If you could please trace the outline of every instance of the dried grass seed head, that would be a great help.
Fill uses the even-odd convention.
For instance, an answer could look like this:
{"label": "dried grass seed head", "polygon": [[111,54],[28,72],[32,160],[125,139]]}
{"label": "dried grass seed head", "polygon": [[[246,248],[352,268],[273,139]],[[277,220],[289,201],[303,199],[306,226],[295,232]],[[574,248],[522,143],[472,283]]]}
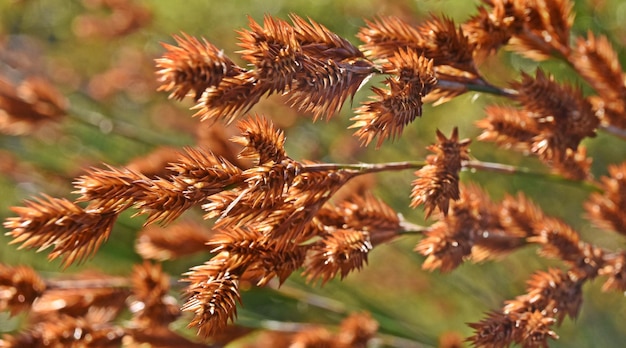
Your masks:
{"label": "dried grass seed head", "polygon": [[339,273],[342,279],[354,270],[360,270],[367,261],[367,257],[369,252],[373,247],[369,239],[369,233],[361,231],[340,229],[334,231],[330,234],[324,236],[322,240],[312,247],[307,257],[304,274],[307,278],[307,282],[321,279],[323,285]]}
{"label": "dried grass seed head", "polygon": [[171,92],[170,97],[180,100],[189,95],[197,102],[208,87],[217,87],[224,77],[233,77],[245,71],[238,66],[219,49],[202,37],[201,40],[183,32],[180,36],[174,35],[177,46],[161,43],[167,51],[161,58],[156,59],[157,79],[160,84],[158,90]]}
{"label": "dried grass seed head", "polygon": [[298,41],[293,27],[285,21],[266,15],[262,27],[250,17],[249,22],[250,30],[240,30],[240,46],[244,49],[238,52],[248,61],[255,67],[256,79],[267,85],[268,93],[282,93],[290,89],[297,73],[302,69],[302,50]]}
{"label": "dried grass seed head", "polygon": [[458,129],[455,127],[449,139],[439,131],[437,131],[437,143],[426,148],[435,153],[427,157],[427,165],[415,172],[417,178],[412,183],[413,188],[411,194],[411,207],[416,207],[424,203],[425,207],[426,215],[429,216],[435,208],[439,209],[445,216],[448,212],[448,208],[450,200],[459,200],[459,173],[462,167],[462,162],[469,160],[469,151],[468,147],[471,141],[469,139],[459,140],[458,135]]}
{"label": "dried grass seed head", "polygon": [[226,271],[216,276],[211,274],[204,274],[199,268],[195,274],[191,274],[189,280],[192,281],[186,291],[189,297],[180,310],[187,312],[191,312],[195,315],[187,327],[197,327],[199,336],[209,337],[224,330],[229,321],[234,321],[237,313],[236,307],[237,302],[241,302],[239,291],[239,277],[235,274]]}
{"label": "dried grass seed head", "polygon": [[384,89],[372,87],[375,96],[369,101],[364,102],[362,106],[354,110],[357,115],[350,119],[356,122],[349,128],[359,128],[355,133],[361,140],[364,145],[368,145],[374,138],[378,136],[377,147],[381,146],[383,141],[389,138],[394,139],[401,134],[404,127],[422,115],[423,98],[436,86],[437,79],[433,69],[433,59],[427,59],[416,51],[406,50],[399,50],[389,57],[382,68],[384,72],[391,75],[385,82],[389,89]]}
{"label": "dried grass seed head", "polygon": [[256,71],[242,71],[236,75],[224,77],[218,86],[211,86],[204,91],[197,103],[192,109],[197,110],[193,117],[199,117],[201,121],[222,121],[230,123],[250,110],[253,106],[259,102],[261,98],[268,91],[269,85],[259,80]]}
{"label": "dried grass seed head", "polygon": [[[445,215],[441,214],[441,218],[425,232],[426,237],[417,244],[414,250],[427,257],[421,268],[431,271],[439,269],[443,272],[447,272],[456,268],[473,254],[475,245],[486,232],[503,230],[497,218],[497,210],[485,192],[475,186],[460,187],[460,199],[451,203],[449,214]],[[482,247],[489,247],[487,241],[482,241]],[[498,233],[493,234],[498,237]]]}
{"label": "dried grass seed head", "polygon": [[599,120],[593,111],[589,102],[583,97],[580,89],[567,85],[562,85],[556,82],[553,77],[547,75],[539,69],[534,78],[526,74],[522,74],[522,81],[512,83],[512,87],[518,91],[517,100],[536,122],[538,133],[533,139],[531,151],[545,160],[563,161],[567,148],[575,151],[582,140],[586,137],[593,137],[599,124]]}
{"label": "dried grass seed head", "polygon": [[600,228],[610,230],[626,235],[626,162],[616,165],[609,165],[608,170],[610,175],[602,177],[600,183],[603,193],[599,193],[595,192],[591,194],[588,200],[585,204],[587,215],[592,222]]}
{"label": "dried grass seed head", "polygon": [[168,275],[164,273],[160,265],[144,261],[144,264],[134,265],[131,279],[133,291],[133,295],[130,300],[129,308],[133,314],[133,321],[137,326],[147,328],[158,326],[166,326],[180,316],[179,306],[175,298],[168,293],[170,288],[170,279]]}
{"label": "dried grass seed head", "polygon": [[58,199],[43,195],[43,198],[25,202],[23,207],[15,207],[11,209],[20,216],[8,218],[4,223],[4,227],[10,230],[7,234],[13,238],[11,244],[21,243],[20,248],[36,248],[41,251],[54,245],[54,247],[48,258],[53,259],[58,257],[62,258],[64,266],[68,266],[74,262],[83,260],[95,252],[108,237],[117,218],[117,212],[103,212],[98,209],[84,209],[65,199]]}
{"label": "dried grass seed head", "polygon": [[271,120],[258,115],[255,117],[240,121],[237,125],[241,133],[241,136],[233,137],[232,141],[245,147],[239,154],[239,158],[253,159],[257,165],[265,164],[270,162],[279,163],[287,158],[284,145],[286,139],[283,131],[276,128]]}
{"label": "dried grass seed head", "polygon": [[20,312],[29,310],[34,301],[43,294],[47,287],[45,282],[32,268],[25,266],[16,266],[14,267],[6,265],[0,263],[0,311],[8,310],[12,316]]}

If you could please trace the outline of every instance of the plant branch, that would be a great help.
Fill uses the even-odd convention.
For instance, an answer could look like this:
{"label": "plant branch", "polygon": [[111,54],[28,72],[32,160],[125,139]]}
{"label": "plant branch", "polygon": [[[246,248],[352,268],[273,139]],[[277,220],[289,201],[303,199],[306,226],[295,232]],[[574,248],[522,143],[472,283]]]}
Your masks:
{"label": "plant branch", "polygon": [[362,174],[374,173],[386,171],[396,171],[410,169],[419,169],[426,165],[426,161],[407,161],[403,162],[394,162],[371,164],[367,163],[351,164],[320,163],[318,164],[307,164],[302,167],[302,172],[317,172],[337,170],[350,170],[358,172]]}
{"label": "plant branch", "polygon": [[[519,175],[542,179],[548,181],[569,185],[581,186],[592,191],[600,191],[596,183],[589,181],[580,181],[569,179],[557,174],[534,171],[526,167],[521,167],[497,163],[472,160],[464,163],[463,168],[467,169],[471,172],[479,171],[513,175]],[[337,170],[352,170],[360,174],[365,174],[389,171],[398,171],[410,169],[419,169],[428,164],[424,161],[406,161],[404,162],[394,162],[370,164],[371,163],[347,164],[331,163],[305,164],[302,169],[302,172],[317,172]]]}
{"label": "plant branch", "polygon": [[614,125],[602,125],[601,124],[600,129],[607,133],[622,139],[626,141],[626,129],[623,129],[618,127]]}
{"label": "plant branch", "polygon": [[525,167],[520,167],[490,162],[485,162],[473,160],[465,162],[463,167],[470,170],[470,172],[480,171],[485,172],[490,172],[515,175],[520,175],[542,179],[548,181],[585,188],[592,191],[600,191],[599,187],[594,183],[590,181],[580,181],[567,178],[557,174],[541,172],[537,172]]}
{"label": "plant branch", "polygon": [[456,81],[442,80],[437,81],[437,87],[448,90],[466,90],[471,91],[488,93],[494,95],[501,96],[509,98],[513,98],[517,95],[516,91],[511,89],[498,87],[490,84],[485,81],[480,79],[476,79],[470,83],[464,83]]}

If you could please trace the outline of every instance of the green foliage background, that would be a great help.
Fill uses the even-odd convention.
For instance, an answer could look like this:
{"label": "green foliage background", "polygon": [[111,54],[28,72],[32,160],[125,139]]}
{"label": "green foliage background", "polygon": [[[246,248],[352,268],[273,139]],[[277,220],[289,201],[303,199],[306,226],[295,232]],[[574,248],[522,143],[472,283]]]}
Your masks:
{"label": "green foliage background", "polygon": [[[358,44],[355,35],[366,19],[393,14],[417,25],[431,14],[448,16],[460,22],[474,14],[479,1],[456,0],[388,1],[367,0],[273,1],[248,0],[226,1],[200,0],[172,1],[137,1],[151,10],[151,23],[133,34],[111,40],[77,37],[75,17],[86,10],[80,1],[54,0],[0,1],[0,40],[12,47],[35,43],[36,71],[63,80],[63,74],[53,62],[61,62],[79,76],[76,85],[58,85],[73,105],[67,118],[59,125],[30,136],[0,136],[0,149],[13,153],[28,169],[28,175],[20,177],[0,176],[0,218],[11,216],[9,208],[41,193],[73,199],[71,182],[84,168],[104,163],[119,166],[161,145],[185,146],[193,143],[192,135],[154,116],[154,109],[166,103],[180,116],[180,124],[209,127],[190,117],[189,104],[167,101],[167,95],[133,83],[105,100],[90,98],[86,85],[89,79],[124,58],[129,48],[145,54],[145,64],[137,68],[154,71],[153,60],[163,52],[160,42],[173,42],[170,35],[182,32],[206,38],[237,61],[236,30],[247,26],[247,15],[259,22],[266,13],[286,19],[289,13],[309,17]],[[335,324],[350,311],[369,310],[381,324],[381,333],[401,337],[418,346],[436,346],[440,335],[451,330],[465,337],[472,333],[465,323],[480,321],[484,312],[502,307],[503,301],[524,293],[526,279],[533,271],[562,266],[558,261],[540,259],[531,246],[496,262],[464,265],[450,274],[428,273],[420,269],[423,257],[412,250],[420,237],[405,237],[373,250],[367,267],[341,281],[331,281],[328,285],[308,284],[294,274],[282,289],[252,289],[245,293],[238,323],[262,328],[270,320]],[[428,152],[423,148],[434,141],[436,128],[447,134],[457,125],[462,137],[474,138],[479,133],[473,122],[482,117],[482,109],[486,104],[507,102],[488,95],[469,93],[441,106],[425,106],[424,116],[407,127],[399,140],[385,143],[379,150],[359,147],[347,128],[352,112],[349,105],[329,122],[312,122],[310,116],[292,117],[293,112],[280,105],[280,98],[265,99],[256,110],[287,126],[287,151],[293,158],[337,162],[379,162],[423,159]],[[462,180],[479,182],[496,201],[506,193],[524,192],[543,207],[547,214],[562,218],[582,233],[584,239],[613,249],[625,247],[624,239],[596,229],[583,219],[582,203],[590,192],[580,186],[554,183],[542,179],[487,173],[462,173]],[[583,308],[577,321],[567,319],[557,331],[561,338],[553,347],[616,347],[626,340],[626,302],[620,293],[600,293],[601,281],[585,285]],[[111,274],[128,275],[131,265],[141,260],[133,249],[134,237],[144,221],[124,213],[108,241],[92,260],[66,270],[98,269]],[[607,34],[623,58],[626,35],[626,4],[617,0],[595,1],[576,1],[575,35],[583,35],[588,31]],[[490,81],[502,85],[518,76],[520,71],[533,71],[539,65],[566,81],[581,83],[567,66],[554,60],[539,64],[503,51],[480,67]],[[376,193],[412,222],[426,224],[421,210],[408,209],[411,172],[377,174]],[[7,236],[0,236],[0,263],[30,265],[50,277],[62,272],[58,261],[48,262],[45,252],[17,251]],[[602,134],[585,142],[594,158],[593,171],[597,177],[605,173],[607,164],[621,162],[626,158],[624,142]],[[542,169],[537,161],[475,140],[470,149],[477,159]],[[174,277],[210,257],[208,254],[164,264]],[[11,318],[0,312],[0,333],[15,330],[23,318]],[[370,95],[366,87],[356,95],[353,106]]]}

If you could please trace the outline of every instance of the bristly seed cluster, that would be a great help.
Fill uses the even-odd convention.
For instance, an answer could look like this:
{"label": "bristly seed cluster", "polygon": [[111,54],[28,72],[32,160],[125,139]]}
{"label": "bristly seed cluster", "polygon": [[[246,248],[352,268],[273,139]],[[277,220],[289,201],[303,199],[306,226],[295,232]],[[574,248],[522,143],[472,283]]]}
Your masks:
{"label": "bristly seed cluster", "polygon": [[[31,268],[0,265],[0,310],[32,312],[32,328],[26,333],[2,338],[0,346],[53,345],[139,346],[168,342],[173,346],[202,347],[170,330],[169,325],[185,311],[194,315],[189,325],[205,338],[230,334],[244,288],[285,282],[298,269],[309,283],[326,283],[366,266],[371,250],[407,232],[424,235],[414,249],[425,257],[422,269],[452,272],[466,261],[479,262],[502,257],[529,244],[537,245],[538,256],[559,260],[566,268],[535,272],[528,281],[526,291],[471,326],[475,333],[466,340],[477,347],[547,347],[549,340],[559,338],[553,327],[580,313],[584,283],[604,276],[603,291],[626,291],[626,252],[608,250],[587,242],[568,223],[549,216],[521,193],[495,202],[478,186],[460,183],[460,170],[471,168],[516,173],[515,168],[469,160],[470,139],[459,140],[459,130],[455,126],[448,138],[439,130],[424,162],[396,162],[373,165],[327,164],[290,158],[285,149],[286,135],[267,118],[259,115],[238,120],[238,135],[222,142],[242,149],[223,156],[201,148],[188,148],[153,173],[132,168],[92,168],[74,181],[76,201],[44,195],[12,209],[17,214],[3,222],[14,245],[41,250],[52,247],[49,259],[61,258],[64,266],[87,259],[109,236],[119,215],[130,208],[148,217],[135,245],[143,259],[171,260],[202,251],[213,255],[203,264],[192,267],[184,276],[186,298],[182,306],[170,293],[170,281],[159,265],[146,262],[133,268],[131,281],[87,273],[69,281],[44,280]],[[458,26],[452,19],[433,16],[418,26],[391,16],[367,21],[357,34],[363,45],[357,47],[320,24],[291,14],[288,21],[269,16],[239,31],[239,53],[249,67],[240,67],[211,42],[182,33],[173,37],[177,45],[163,44],[166,52],[156,61],[158,90],[169,92],[172,99],[193,98],[195,115],[202,120],[231,122],[245,114],[266,95],[285,95],[287,104],[318,119],[335,115],[373,74],[383,75],[382,87],[371,86],[372,97],[354,109],[353,132],[366,147],[376,139],[376,147],[401,136],[405,127],[426,113],[425,102],[442,103],[471,90],[508,98],[512,104],[490,105],[477,125],[483,132],[476,138],[537,157],[551,172],[542,175],[592,186],[595,191],[584,204],[588,218],[596,227],[626,235],[626,163],[608,165],[608,173],[595,182],[584,141],[595,136],[598,129],[626,138],[626,77],[608,38],[591,33],[572,40],[573,2],[566,0],[485,0],[475,16]],[[12,134],[30,133],[44,120],[59,120],[67,108],[66,101],[48,84],[29,80],[18,86],[0,79],[0,132]],[[335,193],[360,174],[403,169],[416,170],[411,192],[411,207],[424,206],[425,216],[437,220],[427,228],[407,223],[396,211],[369,193],[333,200]],[[596,93],[585,96],[579,87],[559,82],[547,72],[523,73],[505,88],[492,85],[479,72],[479,64],[504,46],[535,61],[557,58],[566,62]],[[338,335],[314,325],[289,336],[291,346],[365,347],[379,326],[368,314],[355,314],[344,321]],[[172,223],[186,212],[200,206],[212,228],[188,220]],[[126,307],[133,317],[125,328],[114,320]]]}

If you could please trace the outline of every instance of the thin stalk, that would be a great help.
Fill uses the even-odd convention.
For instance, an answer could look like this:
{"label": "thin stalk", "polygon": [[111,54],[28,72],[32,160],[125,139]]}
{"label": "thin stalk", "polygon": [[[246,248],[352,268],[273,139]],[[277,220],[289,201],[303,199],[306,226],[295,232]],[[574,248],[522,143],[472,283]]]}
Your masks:
{"label": "thin stalk", "polygon": [[623,129],[613,125],[603,125],[599,127],[601,128],[600,129],[607,133],[615,136],[621,138],[621,139],[626,140],[626,129]]}
{"label": "thin stalk", "polygon": [[[591,181],[580,181],[567,178],[557,174],[534,171],[529,168],[490,162],[471,160],[463,163],[463,168],[472,172],[478,171],[512,175],[520,175],[568,185],[573,185],[585,188],[592,191],[598,191],[600,190],[597,184]],[[410,169],[416,170],[421,168],[428,164],[424,161],[406,161],[404,162],[394,162],[370,164],[370,163],[349,164],[329,163],[307,164],[302,167],[302,172],[317,172],[343,170],[355,171],[358,174],[365,174],[389,171],[398,171]]]}
{"label": "thin stalk", "polygon": [[501,88],[487,83],[483,80],[477,80],[470,83],[464,83],[456,81],[440,80],[437,82],[437,86],[443,89],[450,90],[465,90],[469,91],[482,92],[494,95],[501,96],[509,98],[514,98],[518,93],[514,90],[505,88]]}
{"label": "thin stalk", "polygon": [[570,179],[557,174],[533,171],[528,168],[489,162],[475,161],[468,161],[464,163],[463,168],[470,170],[470,172],[478,171],[500,173],[505,174],[526,176],[568,185],[572,185],[594,191],[600,191],[600,188],[595,183],[588,181],[582,181]]}
{"label": "thin stalk", "polygon": [[369,163],[349,164],[325,163],[303,165],[302,172],[321,172],[325,171],[348,170],[356,171],[360,174],[374,173],[388,171],[397,171],[409,169],[419,169],[426,165],[426,162],[422,161],[407,161],[403,162],[394,162],[370,164]]}

